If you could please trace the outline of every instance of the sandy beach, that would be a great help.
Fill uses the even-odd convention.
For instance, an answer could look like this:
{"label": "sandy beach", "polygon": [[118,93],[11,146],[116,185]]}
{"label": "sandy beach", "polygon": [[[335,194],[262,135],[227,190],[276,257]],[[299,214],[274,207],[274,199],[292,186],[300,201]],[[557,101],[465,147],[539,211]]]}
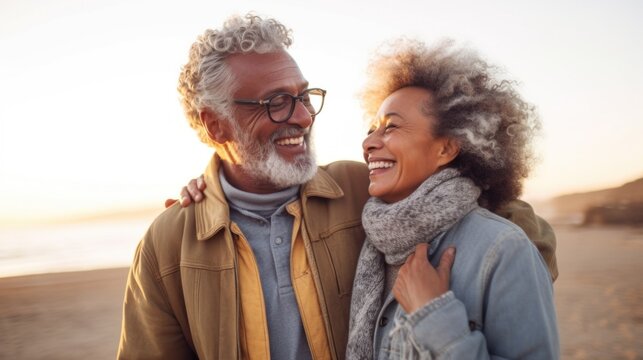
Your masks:
{"label": "sandy beach", "polygon": [[[555,293],[561,339],[561,354],[563,359],[643,359],[643,281],[639,278],[643,272],[643,229],[599,227],[583,228],[558,226],[556,230],[558,241],[557,253],[560,275],[555,284]],[[0,278],[0,359],[112,359],[115,355],[118,341],[123,291],[128,269],[110,269],[93,271]]]}
{"label": "sandy beach", "polygon": [[560,275],[554,286],[558,320],[561,339],[561,354],[563,359],[643,359],[643,281],[640,277],[643,273],[643,229],[599,227],[580,228],[559,226],[555,229],[558,240],[557,252]]}
{"label": "sandy beach", "polygon": [[120,329],[121,307],[127,274],[127,269],[109,269],[81,272],[61,273],[4,278],[0,278],[0,359],[115,359]]}

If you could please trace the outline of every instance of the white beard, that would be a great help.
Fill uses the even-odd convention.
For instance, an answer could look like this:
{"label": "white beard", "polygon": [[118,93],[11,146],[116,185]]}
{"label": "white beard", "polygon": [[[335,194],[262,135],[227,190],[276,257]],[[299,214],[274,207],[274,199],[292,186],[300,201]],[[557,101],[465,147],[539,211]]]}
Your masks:
{"label": "white beard", "polygon": [[269,142],[264,144],[259,143],[244,132],[235,124],[234,129],[234,135],[237,140],[237,152],[240,162],[240,166],[247,175],[256,181],[261,182],[268,182],[278,188],[283,189],[293,186],[303,184],[312,179],[316,172],[317,168],[312,141],[310,133],[307,133],[304,137],[304,143],[307,148],[307,152],[296,157],[293,162],[289,162],[283,159],[277,152],[275,148],[274,141],[277,137],[281,137],[299,134],[302,131],[291,128],[286,128],[273,134]]}

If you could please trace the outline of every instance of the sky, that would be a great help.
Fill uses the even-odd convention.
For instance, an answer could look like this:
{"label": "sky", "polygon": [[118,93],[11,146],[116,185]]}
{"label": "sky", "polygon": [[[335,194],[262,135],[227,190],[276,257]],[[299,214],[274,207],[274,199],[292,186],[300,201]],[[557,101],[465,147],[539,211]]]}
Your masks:
{"label": "sky", "polygon": [[520,81],[519,93],[537,107],[544,128],[535,145],[540,160],[526,184],[524,198],[538,200],[565,193],[616,186],[643,176],[643,44],[643,1],[418,1],[410,0],[386,1],[267,1],[19,0],[1,0],[0,11],[0,224],[123,210],[161,204],[167,197],[176,197],[181,187],[204,170],[213,150],[200,142],[183,115],[176,89],[178,75],[193,41],[207,28],[217,28],[229,15],[250,12],[276,18],[293,30],[294,43],[290,51],[312,86],[327,89],[326,103],[315,124],[316,153],[321,164],[341,159],[361,160],[361,144],[366,128],[356,96],[365,79],[367,61],[380,43],[405,35],[431,43],[447,37],[476,49],[491,62],[502,66],[511,78]]}

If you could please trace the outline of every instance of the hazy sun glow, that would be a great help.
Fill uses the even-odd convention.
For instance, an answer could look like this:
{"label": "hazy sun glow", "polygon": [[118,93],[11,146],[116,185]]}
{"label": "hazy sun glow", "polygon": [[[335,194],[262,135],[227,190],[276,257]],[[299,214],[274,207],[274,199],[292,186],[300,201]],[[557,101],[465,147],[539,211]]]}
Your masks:
{"label": "hazy sun glow", "polygon": [[177,78],[191,43],[204,29],[219,25],[229,14],[255,10],[258,14],[275,17],[293,29],[295,41],[291,51],[311,85],[328,90],[325,106],[315,125],[316,147],[320,164],[343,158],[361,161],[361,142],[366,130],[355,95],[363,82],[369,53],[381,42],[404,34],[431,42],[447,36],[469,43],[493,62],[502,65],[520,83],[523,96],[538,107],[545,131],[538,144],[541,161],[527,185],[526,197],[542,198],[563,193],[618,185],[643,175],[643,129],[641,97],[643,90],[643,28],[640,24],[643,3],[635,1],[591,2],[584,1],[519,3],[507,1],[477,2],[433,2],[405,0],[376,5],[370,1],[279,2],[249,1],[167,2],[117,0],[69,1],[6,0],[0,3],[0,198],[0,223],[161,204],[166,197],[174,196],[187,180],[201,173],[213,151],[200,142],[183,117],[176,90]]}

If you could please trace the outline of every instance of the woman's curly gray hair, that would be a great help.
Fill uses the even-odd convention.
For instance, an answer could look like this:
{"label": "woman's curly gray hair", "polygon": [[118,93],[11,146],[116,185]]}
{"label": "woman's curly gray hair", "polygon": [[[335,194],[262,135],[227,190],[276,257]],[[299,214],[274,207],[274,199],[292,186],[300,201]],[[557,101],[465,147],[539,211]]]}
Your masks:
{"label": "woman's curly gray hair", "polygon": [[533,106],[523,101],[514,88],[515,82],[496,77],[502,71],[483,60],[475,51],[464,48],[456,48],[451,40],[444,41],[433,47],[428,47],[420,41],[400,39],[395,42],[383,47],[369,65],[369,79],[361,95],[362,104],[367,118],[372,120],[385,97],[402,88],[412,86],[422,87],[432,92],[433,102],[422,107],[428,116],[435,116],[437,121],[433,129],[434,135],[439,137],[446,136],[456,139],[461,147],[460,153],[450,165],[459,169],[466,176],[471,178],[482,190],[479,204],[493,210],[510,200],[516,198],[522,193],[522,180],[528,176],[533,160],[531,141],[540,124]]}
{"label": "woman's curly gray hair", "polygon": [[202,142],[214,146],[200,120],[200,111],[205,108],[209,108],[227,118],[231,117],[232,94],[236,90],[234,86],[234,77],[225,61],[229,55],[239,53],[265,53],[278,51],[288,48],[292,43],[291,31],[274,19],[264,19],[251,13],[243,16],[234,16],[227,19],[222,28],[217,30],[208,29],[193,43],[190,49],[188,62],[183,67],[179,77],[178,89],[183,107],[190,126],[197,131]]}

